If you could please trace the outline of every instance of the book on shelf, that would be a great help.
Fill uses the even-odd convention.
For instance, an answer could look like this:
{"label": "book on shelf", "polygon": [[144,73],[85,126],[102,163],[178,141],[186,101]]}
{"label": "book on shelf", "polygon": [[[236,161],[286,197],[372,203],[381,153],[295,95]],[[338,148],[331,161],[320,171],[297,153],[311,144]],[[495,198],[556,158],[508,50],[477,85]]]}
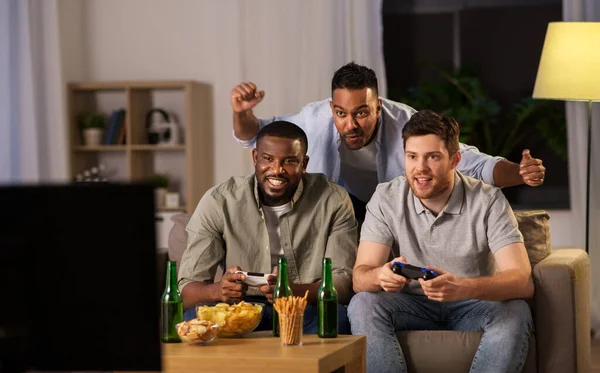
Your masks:
{"label": "book on shelf", "polygon": [[125,109],[113,110],[110,116],[106,130],[104,141],[104,145],[111,145],[124,144],[125,132],[125,127],[124,125],[126,113]]}

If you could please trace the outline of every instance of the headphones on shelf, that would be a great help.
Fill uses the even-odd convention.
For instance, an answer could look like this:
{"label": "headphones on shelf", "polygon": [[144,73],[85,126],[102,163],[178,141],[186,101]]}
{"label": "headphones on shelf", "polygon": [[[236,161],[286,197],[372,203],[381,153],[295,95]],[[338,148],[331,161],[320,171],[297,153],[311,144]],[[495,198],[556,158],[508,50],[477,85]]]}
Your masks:
{"label": "headphones on shelf", "polygon": [[[172,115],[169,115],[165,110],[158,108],[152,108],[146,115],[146,120],[145,120],[148,139],[148,144],[162,144],[173,145],[180,144],[180,133],[179,128]],[[156,116],[155,113],[160,114],[160,121],[155,120]]]}

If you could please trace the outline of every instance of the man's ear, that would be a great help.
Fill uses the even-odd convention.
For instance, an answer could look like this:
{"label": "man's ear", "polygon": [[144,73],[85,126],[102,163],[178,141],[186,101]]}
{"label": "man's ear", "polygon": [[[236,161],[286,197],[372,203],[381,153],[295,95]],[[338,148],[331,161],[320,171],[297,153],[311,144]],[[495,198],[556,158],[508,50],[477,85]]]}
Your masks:
{"label": "man's ear", "polygon": [[379,116],[381,112],[382,106],[382,101],[379,97],[376,110],[377,111],[377,115]]}
{"label": "man's ear", "polygon": [[309,161],[309,157],[307,154],[304,158],[303,165],[303,173],[306,173],[307,166]]}
{"label": "man's ear", "polygon": [[452,157],[452,168],[456,168],[461,159],[462,156],[460,150],[458,151],[456,151]]}
{"label": "man's ear", "polygon": [[258,153],[256,148],[255,147],[252,151],[253,166],[254,164],[255,168],[257,164],[257,157]]}
{"label": "man's ear", "polygon": [[332,99],[331,101],[329,101],[330,108],[332,111],[333,113],[334,108],[334,104]]}

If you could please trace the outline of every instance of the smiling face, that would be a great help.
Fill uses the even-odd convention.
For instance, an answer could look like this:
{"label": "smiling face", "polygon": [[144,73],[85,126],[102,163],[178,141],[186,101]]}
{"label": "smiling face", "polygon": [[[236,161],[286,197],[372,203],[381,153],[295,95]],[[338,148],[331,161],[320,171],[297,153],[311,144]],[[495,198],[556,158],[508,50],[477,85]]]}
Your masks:
{"label": "smiling face", "polygon": [[407,137],[405,145],[405,163],[406,177],[413,192],[413,194],[421,200],[435,199],[437,197],[442,197],[451,190],[454,180],[454,170],[460,159],[460,151],[450,155],[443,140],[437,135],[433,134]]}
{"label": "smiling face", "polygon": [[339,133],[342,140],[347,148],[351,150],[357,150],[367,145],[373,140],[377,127],[377,122],[379,118],[381,110],[381,100],[379,99],[375,90],[371,88],[353,89],[340,88],[334,90],[330,104],[332,110],[335,126]]}
{"label": "smiling face", "polygon": [[306,151],[303,146],[300,140],[266,135],[258,141],[257,146],[252,152],[256,177],[262,201],[266,206],[279,206],[289,202],[295,192],[304,172],[305,172],[309,157],[305,155]]}

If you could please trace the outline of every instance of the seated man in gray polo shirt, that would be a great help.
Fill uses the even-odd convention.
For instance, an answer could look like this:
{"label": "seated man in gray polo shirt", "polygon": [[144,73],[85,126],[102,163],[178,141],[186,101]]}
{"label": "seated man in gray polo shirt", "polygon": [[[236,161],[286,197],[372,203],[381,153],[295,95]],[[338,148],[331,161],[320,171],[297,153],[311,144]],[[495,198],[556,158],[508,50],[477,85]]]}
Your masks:
{"label": "seated man in gray polo shirt", "polygon": [[[348,311],[353,334],[367,334],[367,372],[407,372],[407,365],[395,332],[401,330],[478,330],[484,333],[471,367],[471,372],[520,372],[526,359],[532,322],[530,311],[525,301],[518,298],[531,298],[534,291],[529,260],[513,213],[501,190],[460,173],[456,168],[461,156],[459,149],[459,127],[455,120],[426,110],[414,114],[402,130],[405,153],[406,175],[379,185],[368,205],[353,275],[353,287],[357,294],[351,300]],[[411,280],[394,273],[391,268],[394,260],[420,267],[428,266],[439,274],[432,280]]]}
{"label": "seated man in gray polo shirt", "polygon": [[[309,158],[306,154],[308,148],[307,137],[301,128],[289,122],[277,121],[263,127],[257,136],[256,148],[252,151],[255,173],[246,177],[233,177],[209,190],[201,199],[187,226],[188,244],[182,258],[178,277],[185,308],[189,308],[184,317],[187,321],[195,317],[194,304],[202,302],[220,302],[259,301],[266,304],[262,321],[257,330],[272,329],[272,302],[273,284],[251,289],[239,282],[245,277],[234,272],[240,270],[254,272],[270,273],[282,256],[287,257],[288,277],[293,294],[302,296],[309,290],[308,303],[304,317],[304,333],[317,332],[316,301],[321,278],[323,257],[330,257],[333,265],[333,280],[340,302],[347,305],[352,294],[351,272],[356,257],[357,225],[348,193],[340,186],[327,180],[324,174],[305,173]],[[345,307],[340,305],[338,309],[339,329],[340,334],[349,334],[350,330]],[[213,284],[219,263],[226,269],[219,282]]]}

